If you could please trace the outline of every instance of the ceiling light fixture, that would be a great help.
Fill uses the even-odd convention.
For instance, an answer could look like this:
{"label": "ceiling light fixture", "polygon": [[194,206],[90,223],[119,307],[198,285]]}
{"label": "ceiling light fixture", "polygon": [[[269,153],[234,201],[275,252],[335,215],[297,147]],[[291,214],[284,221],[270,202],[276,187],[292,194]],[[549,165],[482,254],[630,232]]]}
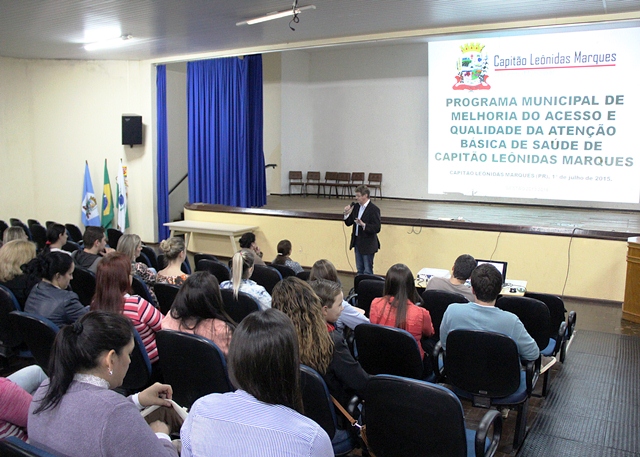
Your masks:
{"label": "ceiling light fixture", "polygon": [[298,14],[302,11],[316,9],[316,5],[307,5],[309,6],[297,7],[284,11],[267,13],[266,15],[236,23],[236,26],[247,25],[251,25],[259,23],[277,19],[289,16],[293,16]]}
{"label": "ceiling light fixture", "polygon": [[113,48],[125,45],[130,44],[133,38],[132,34],[128,34],[117,37],[108,39],[86,44],[84,46],[84,50],[91,51],[101,49]]}

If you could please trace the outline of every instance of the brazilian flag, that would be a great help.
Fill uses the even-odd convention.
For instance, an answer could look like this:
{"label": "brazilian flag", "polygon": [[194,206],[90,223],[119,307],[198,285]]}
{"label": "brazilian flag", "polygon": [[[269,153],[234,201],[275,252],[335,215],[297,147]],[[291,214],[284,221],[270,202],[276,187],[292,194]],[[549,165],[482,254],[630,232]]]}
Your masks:
{"label": "brazilian flag", "polygon": [[105,158],[104,175],[104,181],[102,201],[102,207],[101,224],[104,229],[109,228],[114,218],[114,210],[112,197],[112,193],[108,171],[107,166],[107,161]]}

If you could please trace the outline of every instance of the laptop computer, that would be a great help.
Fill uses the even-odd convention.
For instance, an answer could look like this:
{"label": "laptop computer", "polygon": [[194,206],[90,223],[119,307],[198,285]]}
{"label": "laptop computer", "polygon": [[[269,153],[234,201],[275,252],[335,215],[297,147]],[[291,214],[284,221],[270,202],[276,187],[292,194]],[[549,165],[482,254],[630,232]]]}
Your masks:
{"label": "laptop computer", "polygon": [[503,281],[503,286],[506,285],[507,271],[507,261],[487,260],[475,259],[477,260],[477,264],[478,266],[482,264],[490,264],[492,265],[501,273]]}

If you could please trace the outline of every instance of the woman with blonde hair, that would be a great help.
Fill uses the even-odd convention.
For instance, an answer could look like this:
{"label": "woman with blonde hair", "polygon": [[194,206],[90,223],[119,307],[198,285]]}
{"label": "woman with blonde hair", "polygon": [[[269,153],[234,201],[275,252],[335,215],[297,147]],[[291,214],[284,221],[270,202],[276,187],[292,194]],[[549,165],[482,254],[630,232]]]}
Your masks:
{"label": "woman with blonde hair", "polygon": [[181,269],[182,264],[187,256],[185,243],[183,239],[178,237],[172,237],[164,240],[160,243],[160,248],[164,255],[165,262],[167,266],[159,272],[156,277],[156,282],[177,285],[182,285],[189,275],[183,272]]}
{"label": "woman with blonde hair", "polygon": [[220,286],[221,289],[233,289],[236,299],[240,291],[246,293],[254,298],[258,303],[261,309],[267,309],[271,307],[272,300],[271,297],[264,287],[249,279],[253,273],[254,265],[254,254],[250,251],[246,249],[241,249],[232,257],[232,280],[223,282]]}
{"label": "woman with blonde hair", "polygon": [[12,226],[4,230],[3,236],[3,244],[7,243],[14,240],[28,240],[28,236],[22,227],[16,226]]}
{"label": "woman with blonde hair", "polygon": [[132,269],[132,273],[142,279],[145,283],[151,287],[155,284],[157,274],[154,270],[149,268],[146,264],[136,261],[142,250],[142,242],[140,237],[135,234],[123,234],[118,241],[116,251],[124,254],[131,259]]}
{"label": "woman with blonde hair", "polygon": [[321,301],[309,284],[296,277],[288,277],[277,283],[273,291],[273,307],[282,311],[290,317],[297,332],[300,351],[300,361],[318,372],[324,379],[330,392],[342,405],[346,406],[351,397],[355,394],[362,396],[370,377],[353,358],[343,337],[340,332],[332,331],[323,314]]}
{"label": "woman with blonde hair", "polygon": [[[342,311],[338,319],[334,324],[337,330],[344,331],[345,326],[353,330],[358,325],[362,323],[369,323],[369,319],[364,314],[364,310],[351,305],[343,299],[342,304]],[[333,263],[326,259],[322,259],[315,262],[312,267],[309,279],[309,283],[320,279],[334,282],[340,284],[337,271]]]}
{"label": "woman with blonde hair", "polygon": [[35,244],[27,240],[11,240],[0,248],[0,284],[11,290],[23,309],[27,298],[31,289],[39,280],[33,276],[24,273],[22,266],[26,264],[36,257],[36,249]]}

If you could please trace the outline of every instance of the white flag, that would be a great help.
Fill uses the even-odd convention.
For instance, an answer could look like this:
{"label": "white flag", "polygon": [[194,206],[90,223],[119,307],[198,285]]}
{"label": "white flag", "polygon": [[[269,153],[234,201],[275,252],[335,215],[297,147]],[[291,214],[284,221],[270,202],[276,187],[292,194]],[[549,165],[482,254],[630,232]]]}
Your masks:
{"label": "white flag", "polygon": [[117,229],[124,233],[126,228],[129,227],[128,214],[127,190],[124,172],[124,168],[121,161],[121,165],[118,170],[117,181],[117,206],[118,210]]}

